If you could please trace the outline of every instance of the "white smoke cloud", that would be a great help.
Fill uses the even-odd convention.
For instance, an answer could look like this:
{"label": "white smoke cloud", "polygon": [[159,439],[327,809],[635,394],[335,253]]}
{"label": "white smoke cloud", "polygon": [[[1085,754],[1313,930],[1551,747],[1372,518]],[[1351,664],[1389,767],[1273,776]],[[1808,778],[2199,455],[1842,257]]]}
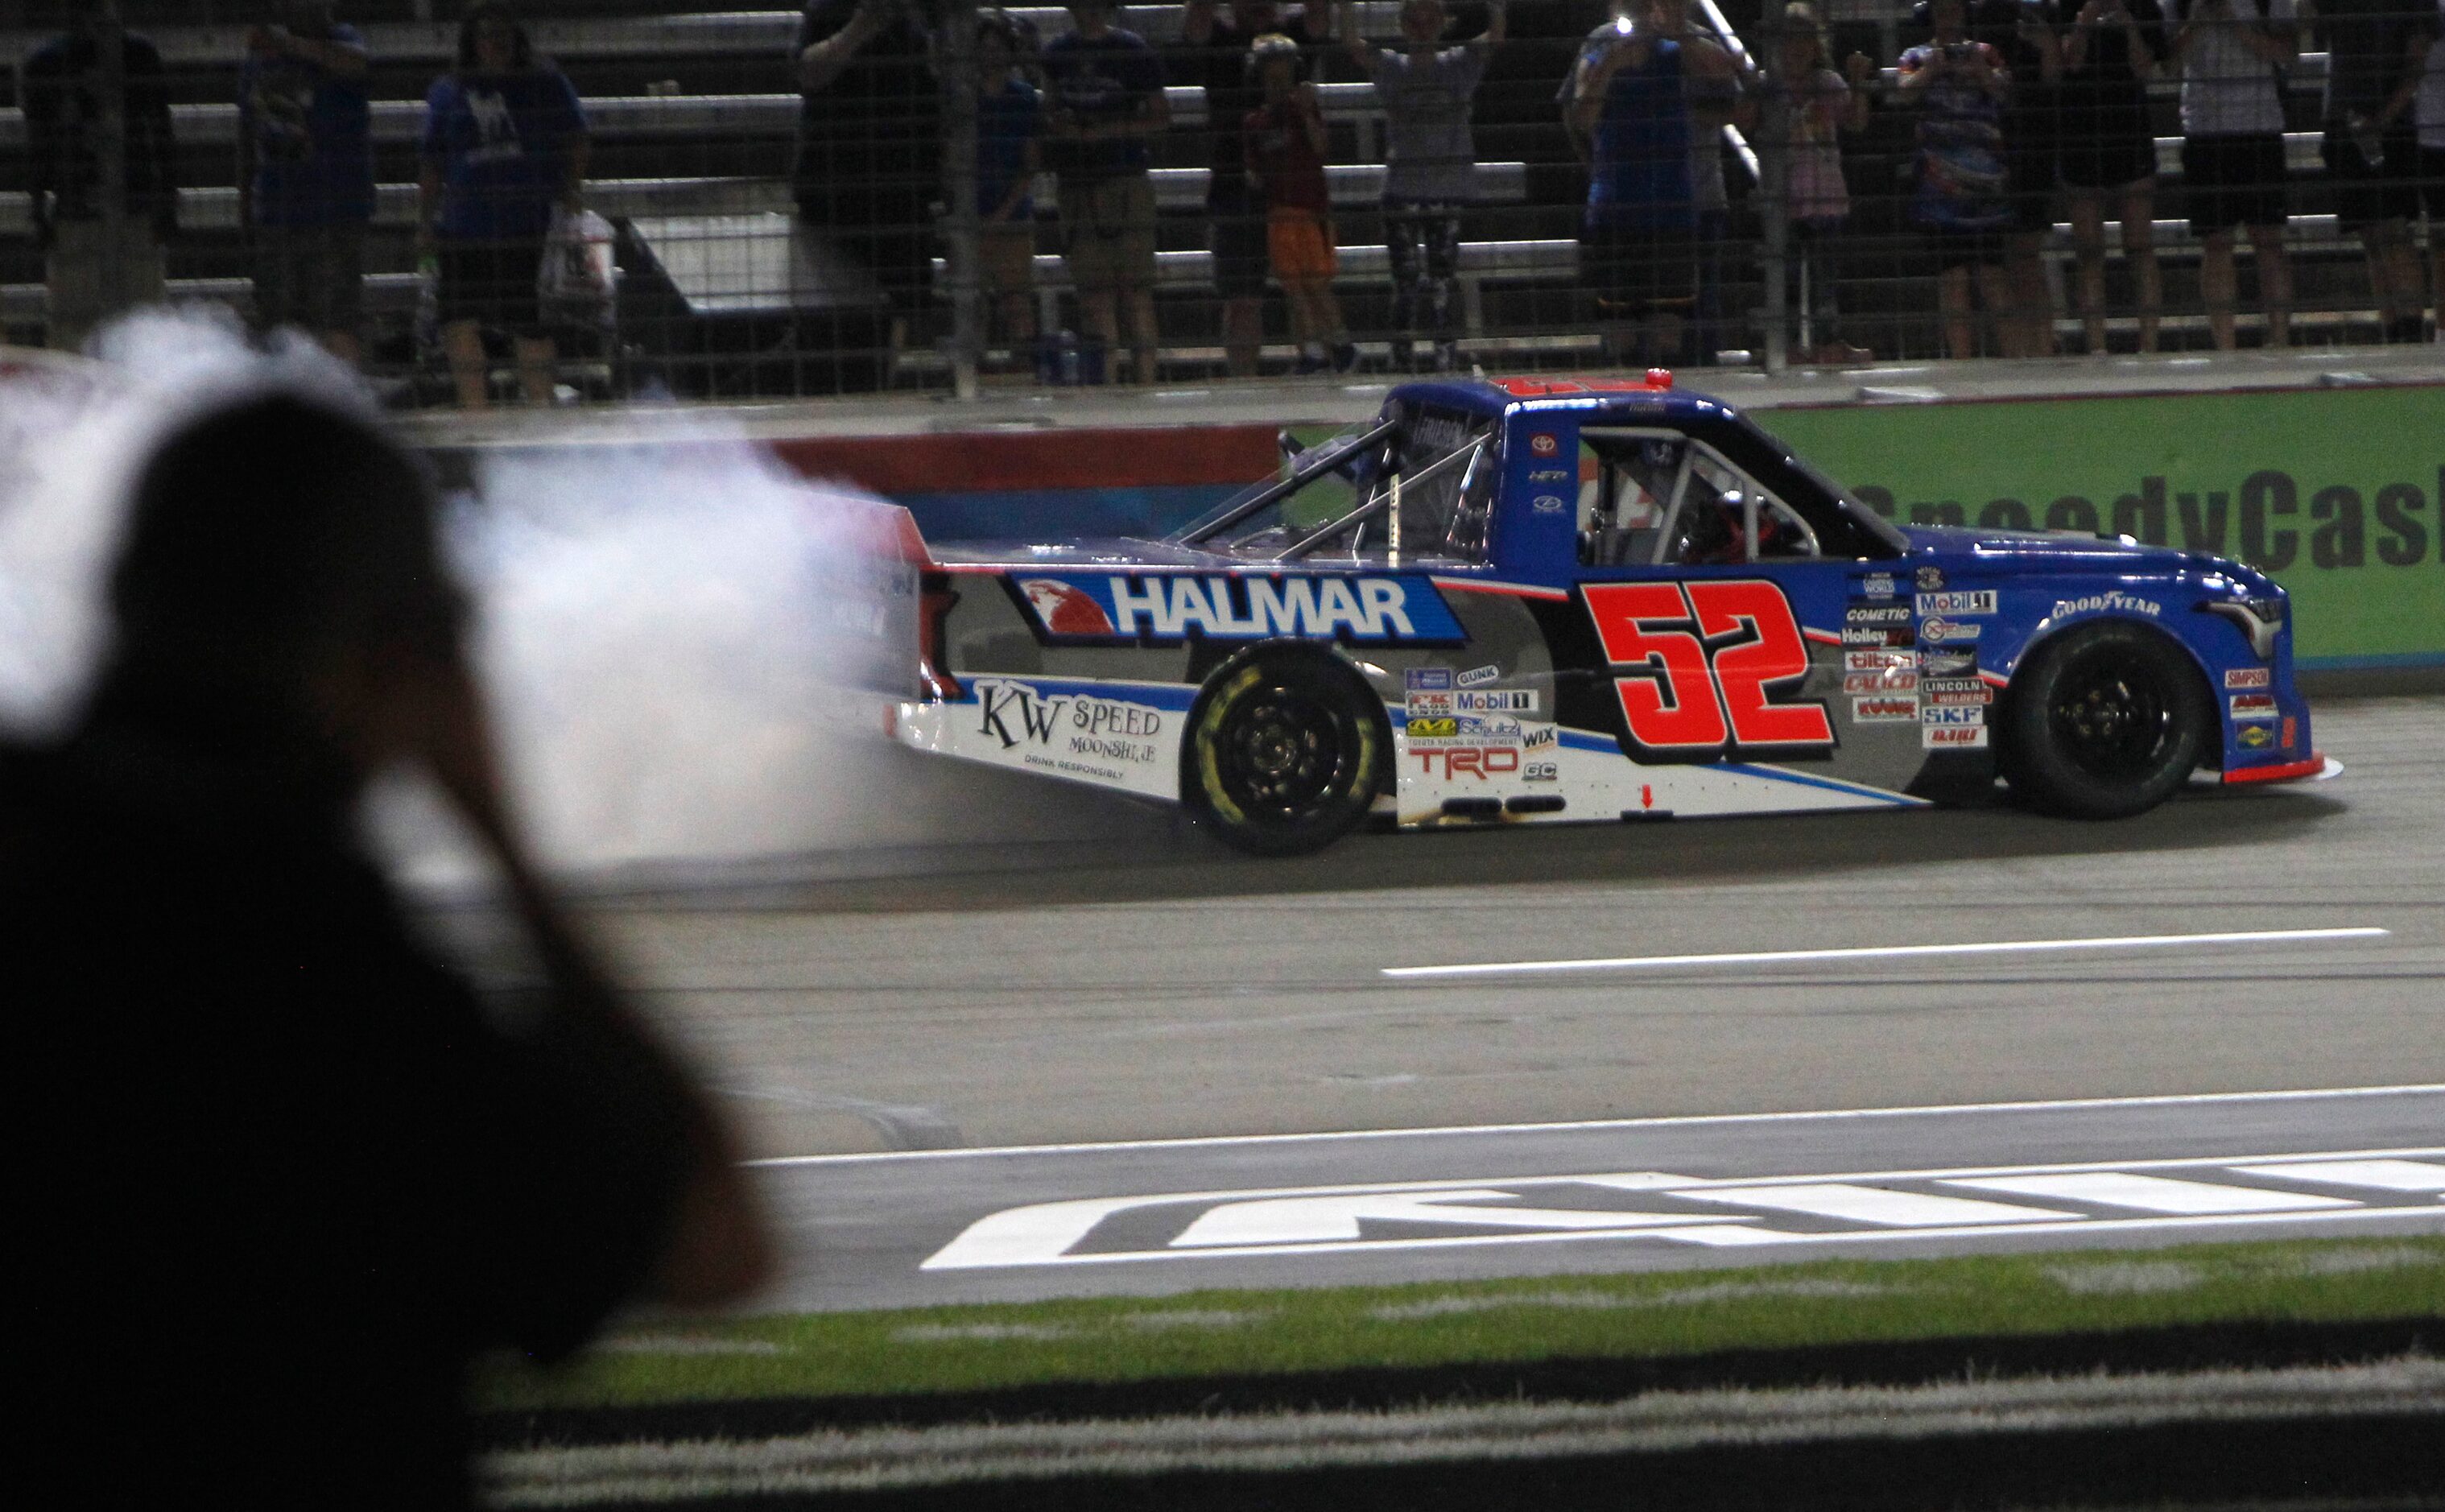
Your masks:
{"label": "white smoke cloud", "polygon": [[[1093,794],[906,753],[881,734],[882,695],[856,685],[885,604],[873,575],[852,562],[854,521],[877,502],[851,488],[810,483],[722,424],[675,410],[657,415],[650,444],[502,449],[478,467],[476,494],[452,501],[447,544],[477,604],[476,656],[493,706],[514,800],[541,858],[561,872],[875,850],[976,849],[995,843],[1152,836],[1168,821]],[[189,313],[137,316],[104,334],[101,364],[82,375],[0,381],[0,733],[41,735],[72,712],[104,640],[99,590],[133,470],[158,438],[199,407],[262,387],[289,386],[372,409],[355,377],[303,342],[263,355],[225,318]],[[377,792],[372,832],[408,881],[445,886],[476,880],[481,866],[431,791],[406,780]]]}

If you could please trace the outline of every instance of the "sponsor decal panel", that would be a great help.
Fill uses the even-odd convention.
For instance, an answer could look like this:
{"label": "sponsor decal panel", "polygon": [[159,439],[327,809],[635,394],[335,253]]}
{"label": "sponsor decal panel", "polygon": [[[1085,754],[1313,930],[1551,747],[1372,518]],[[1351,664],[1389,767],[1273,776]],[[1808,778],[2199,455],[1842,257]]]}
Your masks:
{"label": "sponsor decal panel", "polygon": [[1423,776],[1446,782],[1465,780],[1488,781],[1517,776],[1522,768],[1523,756],[1517,745],[1440,745],[1409,750],[1409,756],[1419,762]]}
{"label": "sponsor decal panel", "polygon": [[1950,707],[1984,707],[1992,703],[1993,690],[1981,681],[1970,687],[1942,690],[1930,692],[1922,688],[1920,697],[1930,705]]}
{"label": "sponsor decal panel", "polygon": [[1890,605],[1864,605],[1848,607],[1845,611],[1845,624],[1883,625],[1907,625],[1913,617],[1909,607],[1896,603]]}
{"label": "sponsor decal panel", "polygon": [[2272,694],[2233,694],[2229,700],[2231,718],[2236,720],[2273,720],[2279,717],[2280,712]]}
{"label": "sponsor decal panel", "polygon": [[1220,639],[1287,637],[1338,639],[1356,644],[1460,641],[1464,633],[1438,591],[1424,577],[1377,575],[1240,576],[1194,573],[1162,574],[1065,573],[1014,577],[1011,581],[1046,637],[1055,640],[1181,642],[1194,636]]}
{"label": "sponsor decal panel", "polygon": [[1918,658],[1924,678],[1974,678],[1978,670],[1976,652],[1974,648],[1963,650],[1924,650]]}
{"label": "sponsor decal panel", "polygon": [[1923,616],[1950,615],[1954,616],[1990,615],[1997,612],[1997,593],[1992,589],[1925,592],[1917,594],[1914,601],[1916,612]]}
{"label": "sponsor decal panel", "polygon": [[1853,701],[1853,717],[1856,722],[1919,722],[1921,711],[1917,700],[1908,696],[1856,697]]}
{"label": "sponsor decal panel", "polygon": [[1529,439],[1529,449],[1534,457],[1548,457],[1558,455],[1559,448],[1558,438],[1553,433],[1533,433]]}
{"label": "sponsor decal panel", "polygon": [[1052,692],[1025,681],[980,677],[971,681],[976,722],[972,732],[985,753],[1068,776],[1091,778],[1156,793],[1168,793],[1177,754],[1177,715],[1129,700],[1078,692]]}
{"label": "sponsor decal panel", "polygon": [[1932,566],[1916,568],[1913,580],[1915,590],[1922,592],[1939,591],[1946,587],[1946,578],[1942,569]]}
{"label": "sponsor decal panel", "polygon": [[1977,624],[1957,622],[1938,616],[1926,618],[1920,624],[1920,639],[1931,644],[1956,643],[1980,640],[1984,626]]}
{"label": "sponsor decal panel", "polygon": [[1465,689],[1453,695],[1453,707],[1461,713],[1500,713],[1527,714],[1537,712],[1539,699],[1536,691],[1527,689]]}
{"label": "sponsor decal panel", "polygon": [[1914,670],[1894,667],[1872,672],[1851,672],[1844,675],[1843,691],[1850,695],[1867,695],[1884,693],[1912,693],[1919,686],[1919,676]]}
{"label": "sponsor decal panel", "polygon": [[2236,740],[2244,749],[2262,750],[2275,743],[2275,734],[2263,724],[2249,724],[2237,731]]}
{"label": "sponsor decal panel", "polygon": [[1455,711],[1454,697],[1451,693],[1417,691],[1409,693],[1405,700],[1408,714],[1414,718],[1450,717]]}
{"label": "sponsor decal panel", "polygon": [[1915,669],[1920,665],[1917,652],[1906,649],[1851,649],[1844,652],[1845,672],[1862,672],[1899,668]]}
{"label": "sponsor decal panel", "polygon": [[1462,688],[1476,687],[1498,681],[1501,675],[1500,666],[1486,665],[1460,672],[1452,681],[1452,685]]}
{"label": "sponsor decal panel", "polygon": [[1559,495],[1544,494],[1532,497],[1531,506],[1534,513],[1546,514],[1560,513],[1569,507],[1564,499]]}
{"label": "sponsor decal panel", "polygon": [[2229,669],[2223,675],[2224,687],[2228,690],[2264,690],[2271,687],[2271,668],[2262,666]]}
{"label": "sponsor decal panel", "polygon": [[2298,742],[2298,722],[2296,717],[2286,716],[2282,720],[2282,730],[2281,744],[2286,751],[2296,749]]}
{"label": "sponsor decal panel", "polygon": [[1874,573],[1860,580],[1858,590],[1860,596],[1872,599],[1890,599],[1896,596],[1896,581],[1890,573]]}
{"label": "sponsor decal panel", "polygon": [[1424,690],[1448,690],[1454,686],[1454,678],[1450,669],[1443,667],[1409,668],[1404,675],[1405,688],[1411,691]]}
{"label": "sponsor decal panel", "polygon": [[1846,625],[1840,632],[1840,643],[1847,647],[1871,646],[1907,647],[1914,644],[1914,633],[1906,625],[1881,626],[1867,626]]}
{"label": "sponsor decal panel", "polygon": [[1921,722],[1929,727],[1981,725],[1985,724],[1985,710],[1983,706],[1950,706],[1930,704],[1921,707]]}
{"label": "sponsor decal panel", "polygon": [[1528,478],[1531,483],[1547,483],[1568,481],[1571,476],[1569,472],[1560,468],[1539,468],[1529,472]]}
{"label": "sponsor decal panel", "polygon": [[1459,734],[1458,720],[1450,717],[1435,717],[1422,718],[1412,717],[1407,722],[1407,734],[1411,740],[1455,738]]}
{"label": "sponsor decal panel", "polygon": [[1558,749],[1558,726],[1549,723],[1523,725],[1521,739],[1521,745],[1523,751],[1535,751],[1546,749]]}
{"label": "sponsor decal panel", "polygon": [[2155,617],[2161,617],[2161,606],[2158,602],[2114,590],[2057,601],[2050,611],[2050,618],[2061,618],[2072,615],[2098,612],[2134,614]]}
{"label": "sponsor decal panel", "polygon": [[1932,751],[1948,750],[1986,749],[1988,743],[1988,728],[1984,723],[1976,725],[1922,725],[1922,748]]}

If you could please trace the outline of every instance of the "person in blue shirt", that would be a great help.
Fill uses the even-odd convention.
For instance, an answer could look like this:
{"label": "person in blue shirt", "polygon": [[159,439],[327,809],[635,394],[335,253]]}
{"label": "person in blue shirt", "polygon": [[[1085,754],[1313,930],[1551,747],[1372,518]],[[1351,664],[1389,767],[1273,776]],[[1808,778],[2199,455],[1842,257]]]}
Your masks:
{"label": "person in blue shirt", "polygon": [[1563,91],[1566,123],[1588,154],[1590,183],[1580,239],[1582,283],[1595,292],[1614,359],[1640,364],[1680,361],[1688,317],[1696,300],[1695,235],[1697,220],[1691,150],[1694,131],[1686,51],[1678,42],[1658,34],[1651,5],[1635,0],[1625,15],[1592,33]]}
{"label": "person in blue shirt", "polygon": [[1104,351],[1117,350],[1126,315],[1136,383],[1152,383],[1158,351],[1155,302],[1157,213],[1151,179],[1150,139],[1167,128],[1170,120],[1160,56],[1137,34],[1114,26],[1114,0],[1069,0],[1075,29],[1051,42],[1042,54],[1048,94],[1042,157],[1056,176],[1064,255],[1091,337]]}
{"label": "person in blue shirt", "polygon": [[238,92],[240,221],[252,242],[256,315],[263,327],[296,327],[311,333],[332,353],[350,363],[358,361],[364,239],[376,204],[365,47],[357,29],[337,22],[329,0],[286,0],[269,9],[275,20],[252,28]]}
{"label": "person in blue shirt", "polygon": [[428,95],[420,187],[420,250],[436,257],[442,342],[461,406],[481,409],[488,401],[484,328],[503,329],[513,340],[523,394],[531,404],[552,402],[557,351],[538,298],[538,273],[555,211],[578,212],[588,150],[586,121],[576,93],[564,74],[535,56],[526,30],[508,5],[483,0],[468,9],[460,27],[456,69],[436,82]]}

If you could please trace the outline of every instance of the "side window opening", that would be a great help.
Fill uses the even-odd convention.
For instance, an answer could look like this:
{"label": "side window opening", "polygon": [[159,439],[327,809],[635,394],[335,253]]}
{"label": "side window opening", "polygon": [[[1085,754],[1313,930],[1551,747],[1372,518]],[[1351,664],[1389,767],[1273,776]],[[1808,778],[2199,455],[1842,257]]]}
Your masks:
{"label": "side window opening", "polygon": [[1582,450],[1596,460],[1595,478],[1582,489],[1581,562],[1591,566],[1671,565],[1728,565],[1772,559],[1813,558],[1822,554],[1816,534],[1801,514],[1709,448],[1676,433],[1582,432]]}

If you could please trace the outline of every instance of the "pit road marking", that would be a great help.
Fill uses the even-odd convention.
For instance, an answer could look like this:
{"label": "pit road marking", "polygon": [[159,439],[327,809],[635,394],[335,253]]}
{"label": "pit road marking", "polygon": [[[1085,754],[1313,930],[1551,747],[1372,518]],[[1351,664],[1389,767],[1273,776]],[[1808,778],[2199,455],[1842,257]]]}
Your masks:
{"label": "pit road marking", "polygon": [[[980,1217],[919,1266],[925,1271],[1148,1262],[1204,1258],[1309,1255],[1613,1240],[1757,1247],[1904,1241],[1972,1236],[2135,1231],[2445,1217],[2445,1147],[2034,1166],[1710,1179],[1643,1170],[1493,1180],[1148,1194],[1034,1204]],[[1169,1205],[1185,1209],[1164,1247],[1081,1249],[1109,1219]],[[1693,1211],[1676,1207],[1507,1207],[1523,1192],[1553,1193],[1558,1188],[1622,1194],[1749,1212]],[[1367,1238],[1367,1224],[1389,1223],[1502,1230],[1448,1236]],[[1971,1191],[2045,1198],[2053,1207],[1967,1196]],[[2151,1214],[2137,1218],[2082,1214],[2073,1204]],[[1911,1190],[1913,1185],[1961,1188],[1961,1197]],[[2323,1186],[2323,1194],[2305,1193],[2282,1182]]]}

